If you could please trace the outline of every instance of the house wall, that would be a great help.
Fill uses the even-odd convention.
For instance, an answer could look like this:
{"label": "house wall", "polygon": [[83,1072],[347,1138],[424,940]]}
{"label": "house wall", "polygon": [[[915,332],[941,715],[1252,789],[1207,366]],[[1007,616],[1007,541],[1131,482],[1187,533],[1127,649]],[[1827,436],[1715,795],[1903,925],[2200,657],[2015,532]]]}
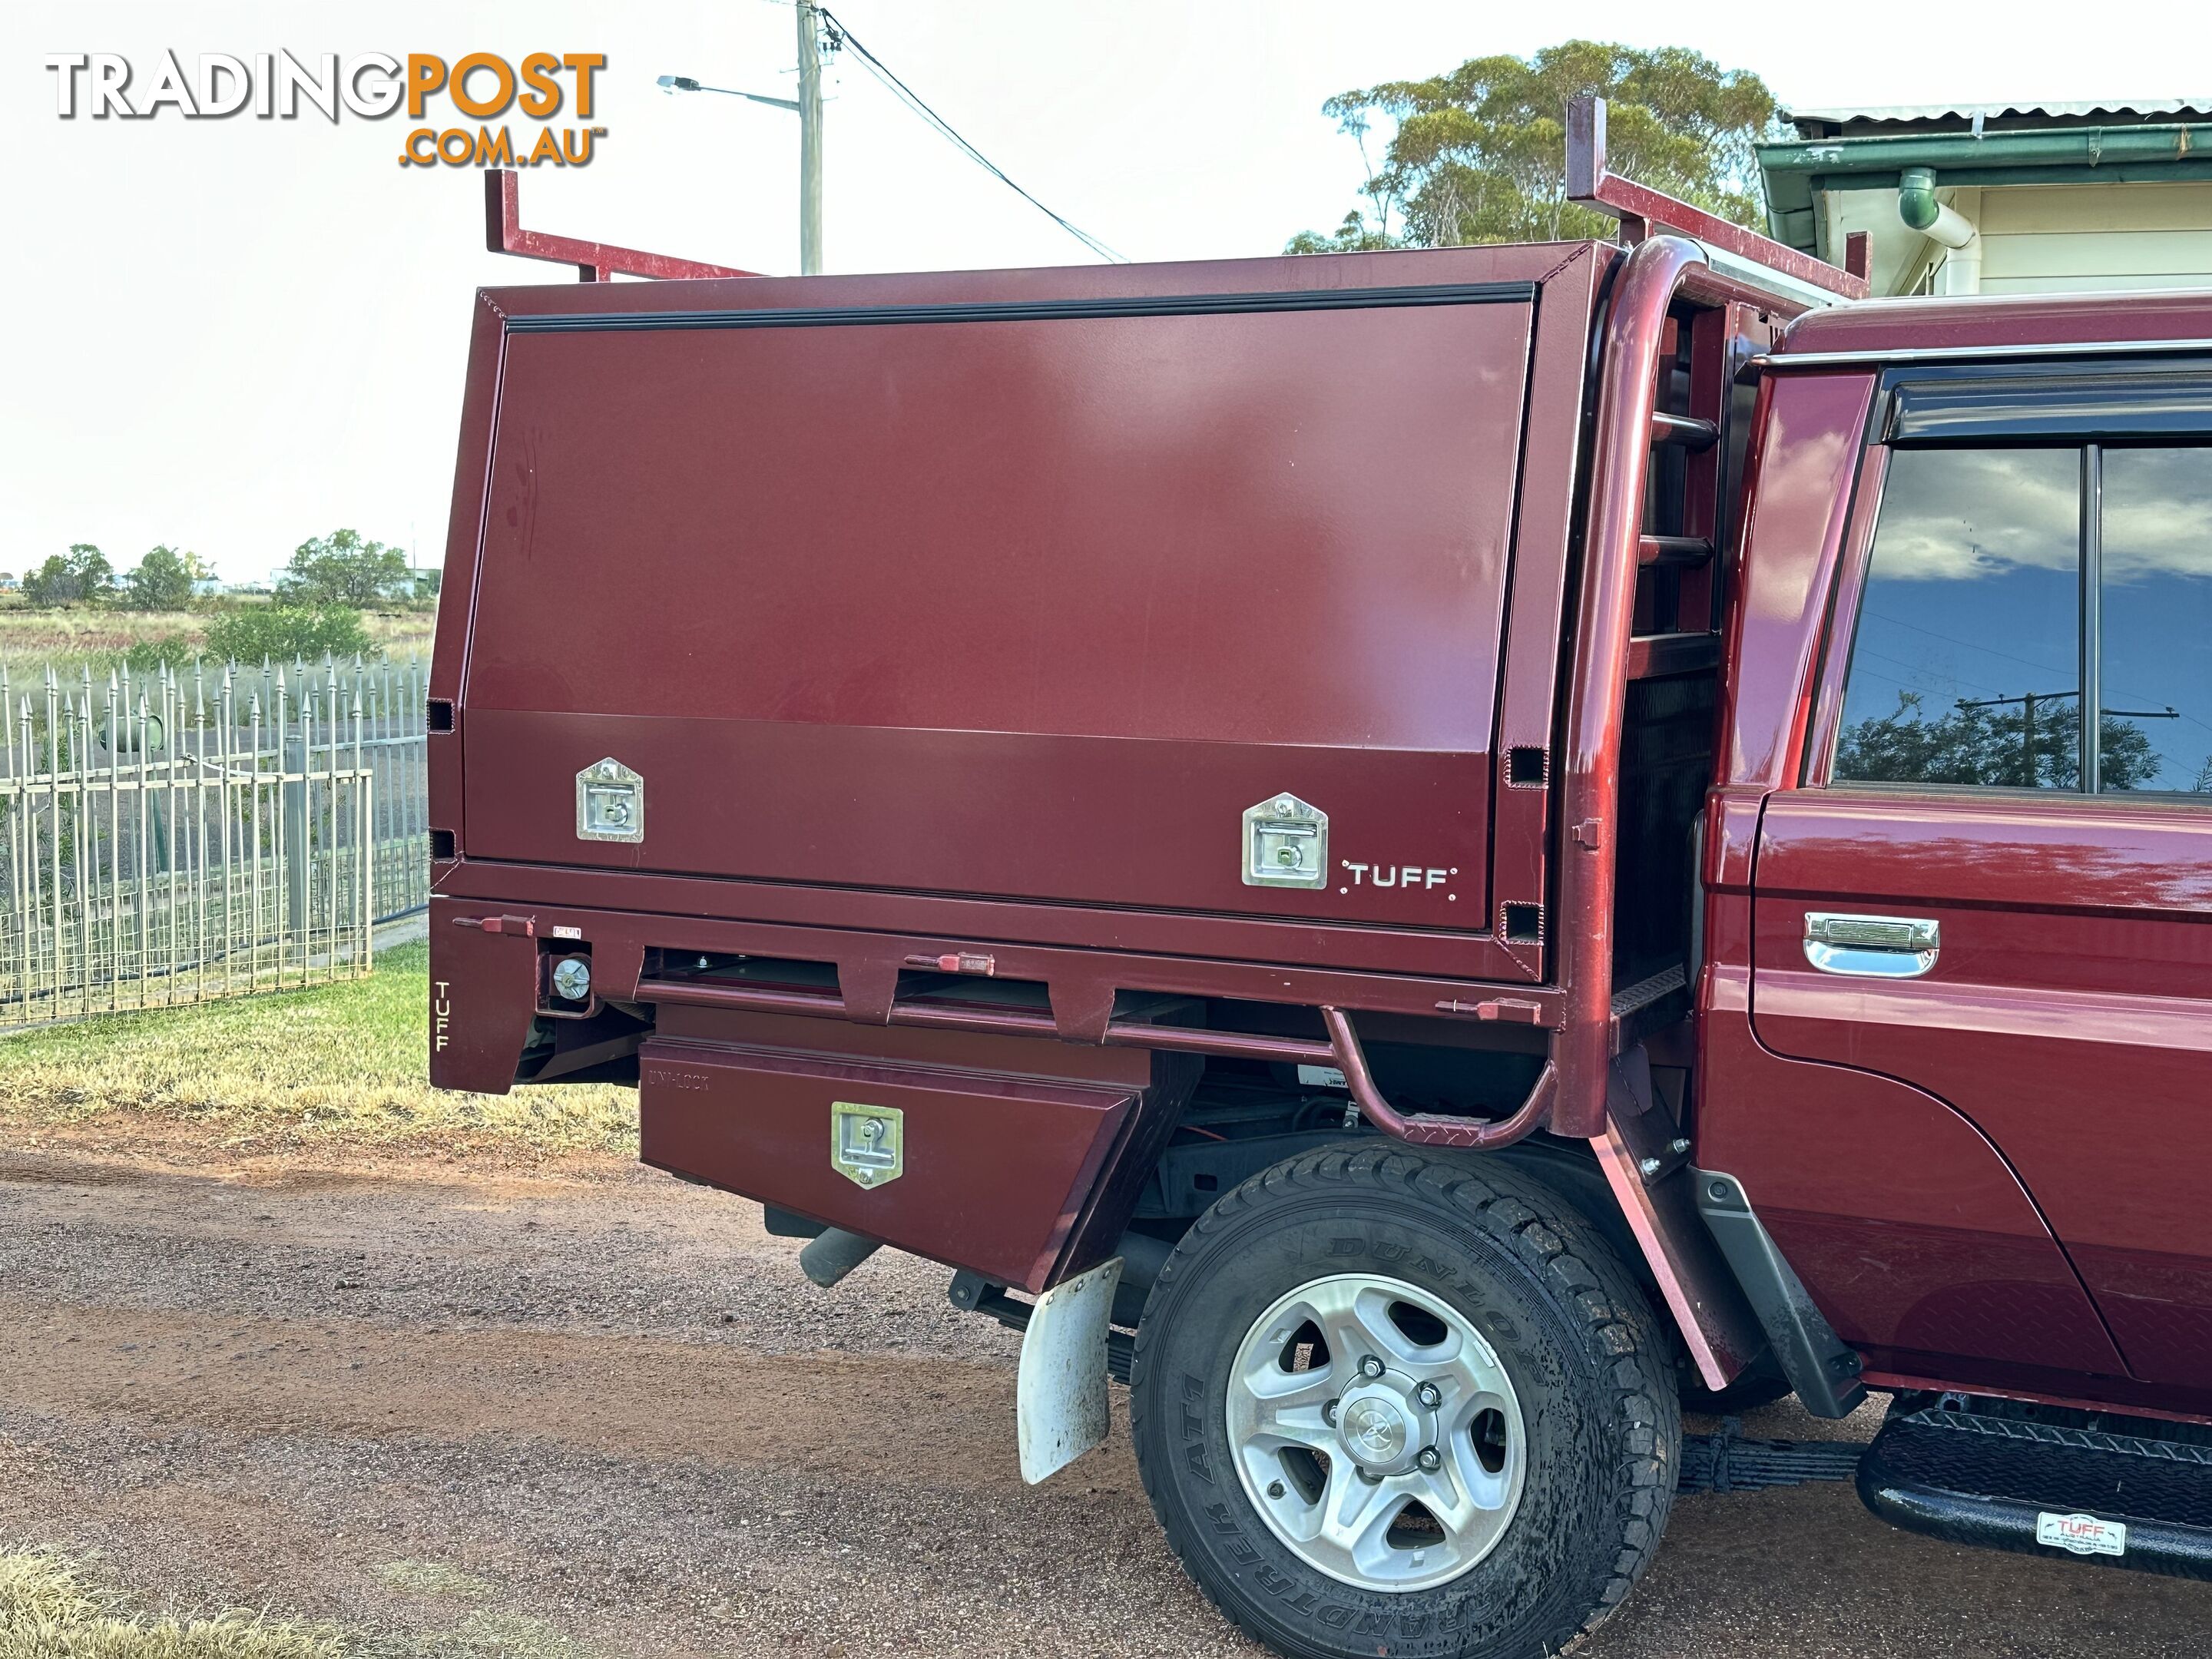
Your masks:
{"label": "house wall", "polygon": [[2156,185],[2099,185],[1994,187],[1981,190],[1978,219],[1982,244],[1981,291],[1985,294],[2168,288],[2212,288],[2212,182]]}
{"label": "house wall", "polygon": [[1830,263],[1841,265],[1848,234],[1865,231],[1870,237],[1870,287],[1876,296],[1912,292],[1912,280],[1925,268],[1929,245],[1926,238],[1902,225],[1898,210],[1898,191],[1893,185],[1883,188],[1822,192],[1815,198],[1820,212],[1820,256]]}
{"label": "house wall", "polygon": [[[2170,184],[2099,184],[1945,189],[1941,196],[1980,227],[1980,292],[1986,294],[2212,287],[2212,181]],[[1894,186],[1820,193],[1818,201],[1821,257],[1840,264],[1845,234],[1863,229],[1872,236],[1870,281],[1877,295],[1946,291],[1931,270],[1947,256],[1944,249],[1900,223]]]}

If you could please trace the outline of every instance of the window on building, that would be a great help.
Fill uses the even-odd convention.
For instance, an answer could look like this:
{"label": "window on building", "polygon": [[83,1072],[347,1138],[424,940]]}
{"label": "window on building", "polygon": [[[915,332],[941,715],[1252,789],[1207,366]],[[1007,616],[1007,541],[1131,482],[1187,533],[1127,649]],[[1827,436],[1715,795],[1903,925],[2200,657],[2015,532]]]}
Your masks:
{"label": "window on building", "polygon": [[2087,788],[2212,794],[2212,448],[2081,447],[1899,449],[1892,454],[1854,638],[1832,776],[1838,781],[2076,791]]}

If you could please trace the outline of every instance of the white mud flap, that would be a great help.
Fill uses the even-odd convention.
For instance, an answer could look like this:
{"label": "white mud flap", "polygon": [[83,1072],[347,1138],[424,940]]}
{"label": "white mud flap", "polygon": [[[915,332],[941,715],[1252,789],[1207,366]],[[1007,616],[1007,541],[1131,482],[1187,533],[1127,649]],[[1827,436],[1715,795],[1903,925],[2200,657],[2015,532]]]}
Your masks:
{"label": "white mud flap", "polygon": [[1037,1484],[1103,1442],[1109,1429],[1108,1335],[1111,1307],[1124,1262],[1118,1256],[1045,1292],[1036,1301],[1024,1335],[1018,1371],[1018,1431],[1021,1472],[1026,1483]]}

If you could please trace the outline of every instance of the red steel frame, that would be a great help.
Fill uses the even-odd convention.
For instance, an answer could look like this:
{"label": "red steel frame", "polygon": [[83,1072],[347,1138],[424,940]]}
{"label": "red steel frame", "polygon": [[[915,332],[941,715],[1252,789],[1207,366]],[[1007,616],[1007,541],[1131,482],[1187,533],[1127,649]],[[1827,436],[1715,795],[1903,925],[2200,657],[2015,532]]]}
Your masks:
{"label": "red steel frame", "polygon": [[[1605,1135],[1618,1028],[1613,1014],[1612,921],[1622,720],[1631,667],[1637,575],[1643,562],[1642,517],[1657,407],[1656,369],[1673,305],[1685,292],[1708,307],[1750,302],[1787,313],[1798,307],[1711,271],[1699,247],[1679,236],[1648,234],[1656,223],[1674,225],[1784,273],[1840,292],[1853,291],[1853,279],[1791,250],[1603,171],[1603,104],[1585,100],[1576,108],[1570,168],[1598,204],[1620,213],[1642,237],[1620,265],[1604,329],[1586,534],[1567,713],[1563,817],[1549,991],[1541,988],[1475,1002],[1431,995],[1428,1010],[1547,1028],[1551,1056],[1522,1106],[1502,1121],[1399,1113],[1375,1085],[1349,1012],[1325,995],[1328,974],[1308,975],[1329,1040],[1212,1032],[1203,1039],[1146,1024],[1119,1029],[1104,1018],[1080,1022],[1086,1041],[1333,1063],[1342,1070],[1364,1115],[1382,1131],[1412,1143],[1477,1148],[1506,1145],[1540,1128],[1584,1139]],[[488,223],[495,249],[577,264],[586,280],[605,280],[616,271],[665,277],[735,275],[722,268],[522,229],[514,174],[497,171],[487,176]],[[639,997],[851,1018],[845,999],[644,981]],[[1042,1017],[890,1008],[887,998],[878,1018],[927,1024],[954,1017],[972,1029],[1071,1036],[1066,1022]]]}
{"label": "red steel frame", "polygon": [[1639,244],[1621,266],[1606,329],[1589,490],[1592,503],[1576,623],[1563,783],[1554,971],[1566,998],[1553,1055],[1560,1078],[1550,1127],[1562,1135],[1589,1139],[1603,1132],[1612,1061],[1613,921],[1621,738],[1656,386],[1656,369],[1669,308],[1687,273],[1705,268],[1699,251],[1680,238],[1657,237]]}
{"label": "red steel frame", "polygon": [[1756,1334],[1739,1328],[1735,1299],[1723,1293],[1715,1262],[1688,1243],[1699,1235],[1663,1210],[1609,1109],[1615,1093],[1613,939],[1622,737],[1662,345],[1675,298],[1685,292],[1723,305],[1747,297],[1735,284],[1717,280],[1694,243],[1662,234],[1639,242],[1621,265],[1605,331],[1589,491],[1592,505],[1584,546],[1567,716],[1553,970],[1565,1000],[1539,1095],[1557,1077],[1547,1127],[1556,1134],[1589,1139],[1707,1387],[1718,1390],[1740,1372],[1756,1344]]}
{"label": "red steel frame", "polygon": [[1606,108],[1603,100],[1584,97],[1570,103],[1567,126],[1566,193],[1570,200],[1608,214],[1621,222],[1625,240],[1638,243],[1662,228],[1674,230],[1710,246],[1845,299],[1865,299],[1871,292],[1865,276],[1869,245],[1864,233],[1853,233],[1843,270],[1607,169]]}
{"label": "red steel frame", "polygon": [[[1095,1042],[1112,1046],[1286,1062],[1333,1065],[1341,1070],[1364,1116],[1383,1132],[1408,1143],[1479,1149],[1511,1144],[1541,1125],[1549,1109],[1556,1081],[1554,1066],[1547,1062],[1522,1107],[1499,1122],[1396,1111],[1379,1091],[1348,1014],[1339,1006],[1321,1006],[1328,1041],[1107,1020],[1098,1026]],[[851,1018],[856,1011],[846,996],[662,979],[640,979],[636,989],[637,1000],[760,1012],[796,1013],[828,1018]],[[1066,1024],[1054,1013],[981,1010],[890,1000],[884,1005],[883,1024],[1043,1038],[1065,1038]]]}
{"label": "red steel frame", "polygon": [[507,169],[489,169],[484,174],[488,251],[575,265],[580,282],[611,282],[617,274],[657,280],[742,276],[754,274],[739,270],[524,228],[520,222],[518,173]]}
{"label": "red steel frame", "polygon": [[[1320,965],[1265,967],[1203,949],[1176,954],[1098,932],[1099,912],[1068,911],[1055,931],[1016,945],[940,936],[943,927],[992,925],[981,907],[957,918],[941,902],[912,895],[863,919],[808,893],[739,916],[699,881],[606,872],[574,873],[556,905],[514,871],[440,866],[441,913],[476,934],[563,934],[592,940],[603,982],[651,1001],[1024,1038],[1339,1066],[1362,1113],[1382,1132],[1410,1143],[1498,1146],[1540,1128],[1588,1139],[1708,1388],[1731,1381],[1759,1339],[1689,1205],[1687,1170],[1650,1157],[1677,1128],[1638,1101],[1637,1033],[1612,1002],[1623,717],[1632,677],[1705,665],[1686,637],[1637,637],[1638,573],[1653,552],[1644,521],[1654,441],[1680,441],[1704,422],[1661,411],[1661,370],[1674,363],[1679,330],[1692,329],[1693,377],[1727,370],[1738,351],[1704,352],[1713,333],[1734,349],[1801,308],[1711,263],[1697,241],[1842,296],[1863,295],[1865,283],[1605,171],[1601,105],[1571,115],[1571,194],[1620,218],[1632,250],[1609,269],[1610,296],[1597,327],[1598,379],[1573,395],[1591,398],[1591,444],[1578,555],[1552,576],[1572,586],[1572,654],[1554,748],[1559,817],[1525,854],[1551,865],[1547,952],[1527,985]],[[1771,741],[1727,769],[1709,805],[1705,886],[1745,890],[1763,802],[1776,787],[1823,781],[1838,715],[1835,641],[1809,613],[1788,623],[1787,649],[1749,675],[1733,641],[1722,668],[1725,726],[1739,733],[1747,692],[1765,692]],[[1871,379],[1861,358],[1897,350],[1899,320],[1950,353],[2109,339],[2112,314],[2086,301],[2056,301],[1955,313],[1850,307],[1808,322],[1770,365],[1854,368],[1859,432]],[[1355,1009],[1370,1041],[1452,1042],[1451,1015],[1492,1024],[1480,1042],[1547,1054],[1539,1080],[1520,1109],[1499,1122],[1399,1113],[1379,1091],[1353,1022]],[[738,951],[835,961],[842,991],[824,995],[644,975],[647,942],[668,950]],[[732,274],[712,267],[522,230],[511,178],[487,181],[495,248],[576,264],[588,282],[623,272],[665,276]],[[1274,1031],[1182,1029],[1115,1018],[1116,988],[1280,1004]],[[896,972],[899,963],[1044,982],[1050,1012],[900,1002]],[[489,299],[477,332],[460,465],[464,481],[488,463],[490,399],[503,320]],[[1863,568],[1870,509],[1832,524],[1812,592],[1847,616]],[[2201,307],[2155,298],[2130,313],[2132,340],[2203,340]],[[1701,1006],[1700,1064],[1713,1066],[1713,1006],[1727,1003],[1747,1037],[1746,983],[1714,997],[1712,975],[1732,948],[1717,921]],[[459,609],[443,621],[433,698],[459,698],[457,637],[472,620]],[[535,947],[518,945],[501,990],[527,1019]],[[458,741],[433,741],[430,763],[447,801],[459,805]],[[1553,695],[1554,675],[1516,672],[1501,665],[1502,702]],[[1879,1388],[1957,1386],[1930,1375],[1874,1367],[1863,1380]],[[2097,1401],[1970,1378],[1977,1391],[2094,1407]],[[1539,742],[1542,715],[1497,727],[1496,748]],[[1680,1029],[1652,1041],[1653,1063],[1686,1064],[1689,1040]],[[1878,497],[1883,450],[1875,446],[1858,483],[1862,503]],[[1513,625],[1551,629],[1558,613],[1540,597]],[[2141,1403],[2128,1394],[2124,1409],[2197,1422],[2205,1417]],[[649,935],[635,902],[648,882],[656,895]],[[1535,885],[1516,876],[1498,890],[1520,897]],[[583,296],[562,289],[549,309],[570,307]],[[465,529],[467,489],[456,501],[456,533]],[[1722,1122],[1707,1112],[1699,1149]],[[1753,423],[1765,429],[1772,381]]]}
{"label": "red steel frame", "polygon": [[[635,975],[638,1000],[1335,1065],[1364,1115],[1381,1132],[1411,1143],[1481,1149],[1510,1144],[1540,1128],[1592,1141],[1708,1385],[1718,1388],[1740,1370],[1751,1340],[1734,1327],[1702,1264],[1668,1249],[1678,1226],[1646,1188],[1609,1107],[1617,1096],[1613,930],[1623,715],[1632,671],[1638,574],[1644,562],[1644,509],[1658,421],[1658,372],[1674,309],[1682,299],[1734,316],[1746,307],[1787,318],[1802,306],[1712,270],[1697,243],[1654,230],[1668,225],[1793,278],[1843,295],[1864,293],[1864,282],[1604,171],[1602,105],[1577,108],[1571,172],[1583,198],[1619,216],[1634,245],[1617,269],[1602,331],[1589,489],[1565,714],[1549,985],[1495,988],[1498,994],[1470,1003],[1462,988],[1403,976],[1295,969],[1274,975],[1279,992],[1319,1011],[1328,1040],[1115,1022],[1110,1014],[1115,982],[1137,963],[1087,951],[1098,986],[1074,985],[1048,1014],[900,1005],[879,975],[848,975],[842,996],[643,977],[641,961],[606,962],[611,983]],[[1519,1109],[1499,1121],[1398,1112],[1376,1087],[1343,995],[1369,1007],[1526,1024],[1542,1033],[1549,1051],[1540,1077]],[[585,281],[605,281],[616,272],[664,277],[741,275],[717,267],[523,230],[512,173],[487,178],[489,243],[496,250],[576,264]],[[1184,960],[1170,974],[1146,975],[1148,988],[1231,995],[1235,970]],[[1042,977],[1044,957],[1070,966],[1068,951],[997,947],[998,971]],[[832,935],[808,926],[813,951],[830,945]],[[477,348],[498,351],[498,319]],[[747,935],[793,930],[752,923]],[[968,942],[947,939],[943,949],[957,957]],[[480,886],[469,896],[497,902],[494,891]],[[908,937],[900,956],[931,942]]]}

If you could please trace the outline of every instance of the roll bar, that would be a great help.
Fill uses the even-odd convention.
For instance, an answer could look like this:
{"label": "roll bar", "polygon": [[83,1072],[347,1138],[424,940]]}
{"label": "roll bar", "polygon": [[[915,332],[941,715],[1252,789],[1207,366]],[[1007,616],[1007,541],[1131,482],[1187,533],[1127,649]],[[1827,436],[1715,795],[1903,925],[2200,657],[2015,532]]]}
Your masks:
{"label": "roll bar", "polygon": [[1567,1001],[1552,1048],[1559,1079],[1549,1127],[1559,1134],[1588,1139],[1603,1133],[1611,1065],[1613,940],[1621,736],[1657,385],[1656,372],[1669,307],[1686,283],[1708,270],[1702,251],[1687,239],[1658,234],[1638,244],[1622,263],[1605,330],[1589,481],[1590,517],[1585,538],[1566,721],[1553,969]]}

